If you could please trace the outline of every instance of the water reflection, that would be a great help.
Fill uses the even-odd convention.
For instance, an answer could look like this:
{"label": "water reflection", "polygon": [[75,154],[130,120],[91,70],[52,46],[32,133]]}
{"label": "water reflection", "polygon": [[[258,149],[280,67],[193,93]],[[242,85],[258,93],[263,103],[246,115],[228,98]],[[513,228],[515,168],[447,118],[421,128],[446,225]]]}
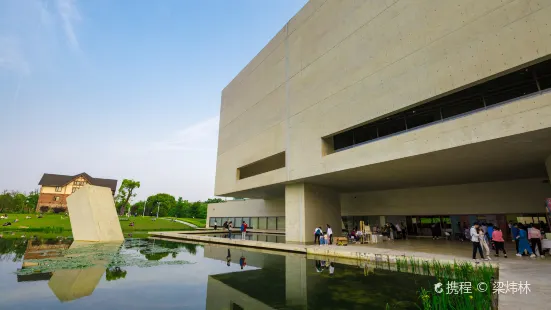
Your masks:
{"label": "water reflection", "polygon": [[[65,269],[54,271],[52,276],[48,283],[49,287],[58,299],[62,302],[70,301],[91,295],[102,278],[107,266],[112,262],[110,258],[119,252],[122,243],[91,244],[86,242],[74,241],[70,247],[68,253],[59,258],[67,259],[68,258],[74,259],[84,255],[88,255],[87,251],[92,245],[100,247],[104,255],[90,259],[93,266],[80,269]],[[84,259],[89,259],[89,256]]]}
{"label": "water reflection", "polygon": [[[417,293],[421,287],[430,288],[435,278],[381,269],[356,261],[335,260],[322,257],[307,259],[301,254],[268,253],[262,250],[231,248],[221,245],[207,244],[201,245],[158,240],[130,239],[121,244],[103,246],[75,243],[68,240],[23,241],[15,239],[7,244],[0,238],[0,254],[5,260],[0,262],[0,292],[11,298],[0,298],[0,309],[35,309],[58,309],[59,303],[63,302],[63,308],[118,308],[149,309],[154,308],[181,309],[385,309],[387,304],[393,309],[417,309],[418,302]],[[15,287],[11,279],[16,268],[21,269],[17,272],[19,285]],[[20,293],[21,297],[14,297],[20,292],[27,292],[32,288],[36,291],[32,294]],[[30,281],[42,281],[31,287]],[[4,249],[12,247],[9,253]],[[123,299],[119,296],[133,296]],[[42,294],[45,289],[49,294]]]}

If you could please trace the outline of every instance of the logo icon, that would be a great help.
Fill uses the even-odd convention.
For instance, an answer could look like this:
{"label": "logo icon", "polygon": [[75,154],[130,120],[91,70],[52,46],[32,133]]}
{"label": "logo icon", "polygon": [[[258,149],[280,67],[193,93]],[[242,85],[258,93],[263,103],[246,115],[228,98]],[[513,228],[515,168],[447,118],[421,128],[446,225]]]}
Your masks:
{"label": "logo icon", "polygon": [[439,294],[443,292],[442,283],[439,282],[439,283],[434,284],[434,291]]}

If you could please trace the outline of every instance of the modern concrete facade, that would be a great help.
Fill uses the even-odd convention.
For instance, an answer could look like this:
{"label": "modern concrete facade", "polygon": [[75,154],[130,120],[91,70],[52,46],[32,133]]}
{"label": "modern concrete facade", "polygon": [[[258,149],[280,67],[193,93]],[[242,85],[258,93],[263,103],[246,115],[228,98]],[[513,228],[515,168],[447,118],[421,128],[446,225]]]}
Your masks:
{"label": "modern concrete facade", "polygon": [[[551,2],[534,0],[440,1],[425,0],[349,1],[311,0],[292,18],[222,92],[215,195],[285,202],[275,216],[284,215],[287,241],[313,241],[314,226],[329,224],[339,228],[341,217],[364,216],[380,224],[386,221],[407,221],[408,226],[424,220],[406,216],[453,215],[453,224],[482,215],[503,222],[508,214],[535,216],[535,220],[545,219],[544,201],[551,196],[549,181],[551,139]],[[209,210],[208,218],[253,216],[232,201]],[[246,200],[247,207],[258,206],[255,215],[262,215],[264,203]]]}

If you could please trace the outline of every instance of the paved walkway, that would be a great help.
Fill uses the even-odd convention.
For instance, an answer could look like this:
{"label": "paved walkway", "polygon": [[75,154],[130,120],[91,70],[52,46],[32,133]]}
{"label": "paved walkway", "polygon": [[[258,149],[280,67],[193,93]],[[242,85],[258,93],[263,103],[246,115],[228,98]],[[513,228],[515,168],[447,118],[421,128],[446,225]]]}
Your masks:
{"label": "paved walkway", "polygon": [[[189,226],[196,229],[199,227],[195,225],[187,222],[175,219],[173,221]],[[171,219],[164,218],[162,219],[170,221]]]}
{"label": "paved walkway", "polygon": [[[387,241],[370,245],[351,244],[347,246],[328,246],[276,243],[246,240],[218,238],[182,232],[177,233],[171,232],[151,232],[150,235],[156,236],[223,244],[231,246],[250,247],[260,249],[304,253],[309,257],[324,256],[340,257],[346,259],[353,259],[357,258],[370,260],[377,255],[388,255],[389,259],[402,256],[418,258],[424,260],[437,260],[450,262],[457,261],[465,261],[472,262],[472,243],[466,242],[414,238],[406,240]],[[491,264],[499,266],[499,282],[528,282],[531,291],[524,295],[508,293],[499,296],[499,309],[525,309],[530,307],[537,308],[551,308],[551,256],[545,259],[524,257],[515,257],[513,242],[508,242],[505,247],[509,254],[508,258],[501,257],[497,258],[492,255]]]}

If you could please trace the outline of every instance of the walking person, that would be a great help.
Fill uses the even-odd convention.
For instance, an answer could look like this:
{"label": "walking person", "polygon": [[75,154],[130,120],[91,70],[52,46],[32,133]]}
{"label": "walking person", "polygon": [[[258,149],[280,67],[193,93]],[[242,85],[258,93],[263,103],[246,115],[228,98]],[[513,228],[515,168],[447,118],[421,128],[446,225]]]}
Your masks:
{"label": "walking person", "polygon": [[470,239],[473,245],[472,257],[474,261],[476,258],[477,250],[480,255],[481,259],[484,259],[482,248],[480,244],[478,231],[479,225],[476,221],[470,229]]}
{"label": "walking person", "polygon": [[490,255],[490,250],[486,234],[483,230],[479,228],[478,230],[479,236],[479,241],[484,253],[487,260],[491,260]]}
{"label": "walking person", "polygon": [[315,244],[320,244],[320,236],[322,235],[322,231],[321,227],[316,227],[314,232],[315,240]]}
{"label": "walking person", "polygon": [[240,228],[241,228],[242,241],[243,240],[247,239],[246,238],[246,233],[248,225],[243,221]]}
{"label": "walking person", "polygon": [[228,227],[228,234],[230,240],[232,237],[232,232],[233,224],[231,220],[228,224],[227,229]]}
{"label": "walking person", "polygon": [[511,229],[511,233],[513,241],[515,244],[516,253],[519,253],[519,241],[518,236],[519,238],[519,232],[518,223],[513,223]]}
{"label": "walking person", "polygon": [[518,228],[519,228],[519,236],[517,237],[518,241],[519,250],[516,255],[518,256],[522,256],[522,255],[526,250],[532,259],[533,258],[536,257],[535,256],[529,244],[527,231],[525,229],[524,225],[520,224]]}
{"label": "walking person", "polygon": [[214,224],[214,230],[217,230],[217,222],[215,219]]}
{"label": "walking person", "polygon": [[542,250],[542,245],[541,240],[543,237],[540,230],[538,225],[533,225],[532,227],[528,229],[528,237],[535,255],[536,251],[536,246],[537,248],[539,257],[544,258],[544,254]]}
{"label": "walking person", "polygon": [[333,243],[333,234],[332,229],[329,224],[325,224],[327,225],[327,235],[329,239],[328,240],[328,244],[332,245]]}
{"label": "walking person", "polygon": [[494,243],[496,254],[494,255],[498,258],[500,249],[503,253],[505,258],[507,258],[507,256],[506,251],[504,247],[504,243],[503,234],[499,226],[495,226],[493,231],[492,234],[492,239]]}

